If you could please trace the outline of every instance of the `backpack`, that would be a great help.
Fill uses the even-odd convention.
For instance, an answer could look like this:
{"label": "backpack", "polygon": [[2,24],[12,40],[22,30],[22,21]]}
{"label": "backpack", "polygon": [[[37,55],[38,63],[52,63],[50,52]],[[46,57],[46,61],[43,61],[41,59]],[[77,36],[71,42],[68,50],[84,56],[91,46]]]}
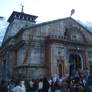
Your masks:
{"label": "backpack", "polygon": [[63,86],[61,84],[61,82],[57,82],[57,86],[59,87]]}

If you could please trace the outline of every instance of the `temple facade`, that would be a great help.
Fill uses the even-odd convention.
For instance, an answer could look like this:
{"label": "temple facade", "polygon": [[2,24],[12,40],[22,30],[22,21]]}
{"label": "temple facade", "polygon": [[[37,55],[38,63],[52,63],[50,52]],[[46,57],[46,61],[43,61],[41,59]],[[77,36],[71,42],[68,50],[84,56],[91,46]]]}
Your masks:
{"label": "temple facade", "polygon": [[20,12],[16,12],[14,11],[9,18],[8,21],[10,23],[6,31],[3,41],[2,45],[0,48],[0,79],[14,79],[18,78],[25,79],[37,78],[41,78],[45,76],[49,78],[51,77],[58,76],[62,77],[63,76],[68,76],[72,71],[73,70],[79,69],[84,71],[88,68],[91,73],[92,71],[92,33],[86,28],[77,22],[77,21],[70,17],[61,19],[53,20],[54,21],[45,22],[37,24],[35,20],[38,17],[36,16],[27,14]]}

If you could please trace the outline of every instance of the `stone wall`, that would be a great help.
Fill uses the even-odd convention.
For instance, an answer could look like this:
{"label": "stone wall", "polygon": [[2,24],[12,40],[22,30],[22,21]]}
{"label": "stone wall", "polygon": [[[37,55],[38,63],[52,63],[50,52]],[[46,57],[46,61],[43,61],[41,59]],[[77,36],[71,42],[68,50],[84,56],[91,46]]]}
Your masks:
{"label": "stone wall", "polygon": [[20,20],[15,19],[11,24],[10,23],[7,29],[4,37],[4,41],[5,41],[9,38],[15,35],[19,32],[21,28],[29,26],[33,24],[33,23],[28,21]]}
{"label": "stone wall", "polygon": [[[26,30],[27,31],[24,31],[22,39],[25,40],[30,40],[30,42],[33,41],[32,46],[32,48],[30,45],[30,49],[31,48],[29,52],[31,52],[28,58],[27,62],[29,65],[29,62],[32,66],[32,64],[34,65],[38,65],[40,64],[44,66],[44,60],[45,58],[43,54],[44,52],[41,53],[41,51],[40,53],[41,49],[39,43],[40,45],[40,39],[42,41],[43,39],[43,43],[41,43],[41,45],[45,46],[44,45],[44,42],[46,37],[49,35],[54,35],[57,40],[58,40],[58,36],[59,36],[63,39],[64,39],[66,28],[75,28],[79,29],[75,31],[76,30],[71,30],[74,31],[70,33],[72,34],[72,33],[77,35],[78,36],[76,40],[76,41],[80,42],[81,39],[81,42],[85,42],[85,41],[84,37],[85,38],[87,39],[87,37],[88,36],[91,36],[89,33],[90,32],[86,32],[87,34],[87,36],[86,36],[85,31],[86,31],[86,30],[81,27],[80,25],[69,19],[70,20],[66,20],[55,22],[50,23],[42,25],[36,26]],[[62,41],[59,45],[58,43],[51,44],[51,48],[50,46],[51,50],[51,74],[53,77],[56,73],[57,75],[57,68],[56,70],[57,63],[57,59],[59,59],[64,60],[66,69],[66,73],[70,73],[69,72],[68,66],[69,68],[68,59],[70,58],[66,58],[69,56],[65,55],[69,53],[66,52],[68,45],[66,45],[62,44]],[[62,48],[61,53],[62,51],[62,55],[60,55],[59,56],[58,51],[60,51],[60,48]],[[41,71],[44,71],[44,69],[42,70],[40,70],[40,68],[37,69]],[[79,31],[82,31],[83,33],[80,32],[79,34]],[[72,43],[71,45],[73,46]],[[72,46],[71,48],[73,49]],[[88,39],[87,42],[88,41],[89,41]],[[34,77],[34,74],[33,75]]]}
{"label": "stone wall", "polygon": [[[14,45],[15,42],[15,45],[16,49],[13,49],[17,51],[17,56],[16,58],[17,66],[21,66],[18,71],[20,74],[23,73],[23,75],[26,75],[26,79],[27,77],[28,79],[34,77],[41,77],[46,76],[46,72],[45,51],[46,53],[45,48],[47,44],[46,45],[47,36],[49,41],[50,40],[51,42],[49,46],[50,49],[49,49],[51,53],[48,54],[52,54],[49,56],[51,56],[48,64],[52,63],[51,64],[50,69],[51,67],[51,76],[56,76],[54,75],[58,74],[57,67],[57,60],[62,60],[65,62],[65,66],[66,74],[69,73],[69,62],[68,64],[69,58],[67,49],[75,49],[77,45],[81,50],[82,50],[86,52],[86,57],[87,57],[86,61],[88,65],[89,64],[88,61],[92,61],[92,57],[91,55],[92,53],[90,52],[92,49],[88,47],[78,45],[80,42],[80,44],[85,43],[87,44],[92,42],[91,35],[86,29],[71,19],[67,19],[65,20],[61,20],[44,23],[38,24],[36,24],[30,27],[19,34],[16,37],[13,44],[9,44],[12,45]],[[12,24],[11,23],[9,27],[7,30],[7,35],[5,35],[5,40],[9,37],[15,35],[20,29],[26,25],[30,25],[33,23],[29,22],[26,22],[22,21],[14,20]],[[9,62],[10,63],[14,65],[12,57],[14,57],[15,60],[14,51],[12,55],[12,52],[10,56],[12,56]],[[27,56],[26,62],[23,62],[26,54],[28,54],[28,58]],[[13,68],[10,64],[10,68],[8,71],[12,72],[10,71],[11,67]],[[21,42],[24,41],[23,45],[21,45]],[[68,30],[68,34],[64,33]],[[27,68],[23,67],[26,65]],[[67,39],[64,37],[67,36]],[[49,37],[50,35],[51,37],[50,39]],[[28,48],[28,52],[26,52],[27,50]],[[75,40],[73,39],[76,38]],[[26,70],[27,72],[25,72]],[[30,67],[27,67],[28,66]],[[27,76],[26,74],[27,73]]]}

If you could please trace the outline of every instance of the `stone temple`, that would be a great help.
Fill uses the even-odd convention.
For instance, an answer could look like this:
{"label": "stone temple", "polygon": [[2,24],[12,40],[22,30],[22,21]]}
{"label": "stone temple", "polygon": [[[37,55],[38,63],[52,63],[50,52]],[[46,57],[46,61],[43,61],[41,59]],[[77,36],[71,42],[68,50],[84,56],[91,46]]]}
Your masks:
{"label": "stone temple", "polygon": [[41,78],[45,76],[49,78],[52,76],[52,77],[57,76],[64,76],[69,75],[70,71],[75,69],[77,68],[85,71],[88,68],[92,73],[92,33],[86,28],[82,25],[77,22],[77,21],[70,17],[65,18],[37,24],[35,20],[36,20],[37,16],[26,14],[22,12],[18,12],[14,11],[11,15],[8,20],[9,24],[9,26],[8,26],[3,40],[2,45],[0,48],[0,79],[6,79],[4,80],[10,79],[14,79],[18,78],[25,79],[37,78]]}

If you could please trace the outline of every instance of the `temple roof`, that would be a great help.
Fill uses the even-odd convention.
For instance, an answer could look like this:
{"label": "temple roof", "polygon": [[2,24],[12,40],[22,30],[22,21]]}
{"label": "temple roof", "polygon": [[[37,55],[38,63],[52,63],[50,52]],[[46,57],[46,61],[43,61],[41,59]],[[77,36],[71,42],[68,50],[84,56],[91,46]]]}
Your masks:
{"label": "temple roof", "polygon": [[28,21],[35,22],[35,20],[38,16],[27,14],[26,13],[13,11],[11,15],[8,20],[9,24],[10,23],[15,19],[24,20]]}

